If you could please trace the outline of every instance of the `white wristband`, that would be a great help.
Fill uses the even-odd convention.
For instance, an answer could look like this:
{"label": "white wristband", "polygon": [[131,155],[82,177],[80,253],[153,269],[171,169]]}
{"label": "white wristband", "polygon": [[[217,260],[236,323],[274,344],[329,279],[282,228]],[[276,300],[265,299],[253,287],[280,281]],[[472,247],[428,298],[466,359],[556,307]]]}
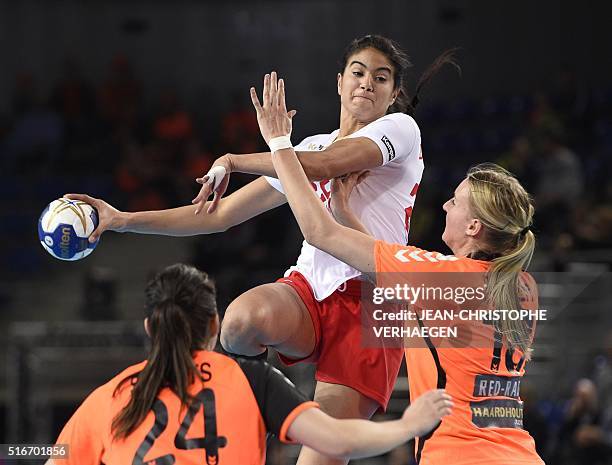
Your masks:
{"label": "white wristband", "polygon": [[213,184],[213,191],[217,188],[225,176],[226,175],[226,171],[225,167],[221,166],[217,166],[208,171],[209,172],[205,175],[208,176],[208,180],[206,181],[206,185]]}
{"label": "white wristband", "polygon": [[273,152],[280,150],[289,148],[293,148],[291,141],[289,136],[281,136],[270,139],[268,144],[272,153]]}

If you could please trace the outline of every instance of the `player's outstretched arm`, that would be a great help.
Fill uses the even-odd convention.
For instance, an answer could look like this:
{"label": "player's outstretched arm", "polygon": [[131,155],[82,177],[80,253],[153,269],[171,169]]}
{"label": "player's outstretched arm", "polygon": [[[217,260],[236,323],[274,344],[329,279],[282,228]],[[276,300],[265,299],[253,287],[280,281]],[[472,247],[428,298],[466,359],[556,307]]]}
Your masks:
{"label": "player's outstretched arm", "polygon": [[443,390],[433,390],[422,395],[409,407],[405,411],[401,419],[393,421],[375,422],[364,420],[341,420],[333,418],[316,408],[306,410],[297,416],[288,430],[288,437],[297,442],[301,443],[326,455],[344,459],[368,457],[384,453],[418,436],[423,436],[436,426],[443,416],[450,414],[452,403],[450,396]]}
{"label": "player's outstretched arm", "polygon": [[193,205],[159,211],[125,212],[118,210],[103,200],[91,197],[84,194],[66,194],[67,198],[85,201],[97,209],[99,217],[99,225],[89,238],[90,242],[95,242],[104,231],[109,230],[120,232],[131,232],[143,234],[151,234],[175,236],[187,236],[220,232],[285,203],[285,196],[272,187],[265,179],[260,178],[245,186],[219,202],[219,206],[214,213],[206,215],[194,215],[198,205]]}

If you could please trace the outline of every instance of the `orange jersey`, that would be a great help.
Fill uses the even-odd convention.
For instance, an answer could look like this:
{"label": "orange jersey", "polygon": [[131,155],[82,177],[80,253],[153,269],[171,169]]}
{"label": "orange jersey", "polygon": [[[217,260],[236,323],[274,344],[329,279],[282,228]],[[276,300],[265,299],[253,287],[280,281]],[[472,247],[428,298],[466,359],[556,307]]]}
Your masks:
{"label": "orange jersey", "polygon": [[[470,332],[485,343],[451,347],[447,344],[435,345],[428,336],[419,347],[405,349],[411,399],[415,399],[430,389],[443,388],[452,396],[454,403],[452,414],[444,418],[439,426],[426,436],[416,439],[416,457],[418,465],[471,465],[544,464],[536,452],[533,438],[522,427],[523,405],[519,395],[520,381],[525,372],[525,360],[520,350],[508,350],[501,336],[490,322],[475,320],[466,323]],[[392,245],[378,240],[375,247],[375,258],[378,286],[389,287],[391,281],[401,279],[400,274],[393,277],[392,273],[428,273],[428,281],[435,282],[436,276],[432,273],[449,273],[438,276],[438,280],[453,273],[459,283],[467,279],[478,280],[483,285],[489,262],[428,252],[411,246]],[[522,273],[520,280],[522,308],[537,309],[538,302],[536,284],[528,273]]]}
{"label": "orange jersey", "polygon": [[128,381],[115,396],[115,390],[122,380],[142,370],[146,362],[132,366],[90,394],[66,425],[56,443],[69,445],[69,459],[54,459],[57,464],[92,465],[120,465],[133,464],[164,465],[181,464],[236,465],[265,464],[265,439],[268,432],[276,433],[282,441],[289,442],[286,431],[300,412],[317,404],[310,402],[277,370],[264,362],[229,357],[215,352],[201,351],[195,354],[194,361],[203,379],[192,384],[188,390],[194,398],[188,408],[182,408],[179,398],[168,388],[161,389],[152,409],[141,424],[126,439],[114,440],[111,429],[113,419],[129,401],[132,388]]}

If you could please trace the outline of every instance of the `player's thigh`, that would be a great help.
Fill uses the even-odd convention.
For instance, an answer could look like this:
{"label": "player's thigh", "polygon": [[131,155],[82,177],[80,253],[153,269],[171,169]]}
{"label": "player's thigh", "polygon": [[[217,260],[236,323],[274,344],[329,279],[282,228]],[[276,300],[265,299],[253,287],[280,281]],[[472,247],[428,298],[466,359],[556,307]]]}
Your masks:
{"label": "player's thigh", "polygon": [[290,285],[283,283],[270,283],[255,287],[244,293],[231,302],[226,311],[222,327],[225,337],[235,337],[252,338],[262,345],[273,347],[286,356],[297,358],[305,357],[311,354],[315,346],[315,336],[314,327],[308,310],[299,295]]}
{"label": "player's thigh", "polygon": [[[320,405],[322,410],[333,417],[343,419],[352,418],[370,419],[379,406],[378,402],[365,396],[352,388],[343,385],[327,383],[318,381],[316,385],[314,399]],[[307,447],[303,447],[298,458],[297,465],[343,465],[349,462],[347,460],[335,459],[327,457]]]}

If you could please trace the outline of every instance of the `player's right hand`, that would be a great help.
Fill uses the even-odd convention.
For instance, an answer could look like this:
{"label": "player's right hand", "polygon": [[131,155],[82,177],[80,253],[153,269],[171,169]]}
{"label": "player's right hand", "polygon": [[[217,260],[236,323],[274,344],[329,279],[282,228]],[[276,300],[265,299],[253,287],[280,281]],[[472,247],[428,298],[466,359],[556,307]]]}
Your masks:
{"label": "player's right hand", "polygon": [[438,389],[429,391],[417,398],[403,413],[402,420],[406,422],[406,426],[414,433],[414,436],[421,437],[429,432],[441,421],[442,417],[450,415],[453,404],[451,397],[444,389]]}
{"label": "player's right hand", "polygon": [[96,209],[98,214],[99,223],[96,229],[91,234],[88,239],[90,243],[96,242],[104,231],[109,230],[121,232],[125,227],[125,213],[118,210],[103,200],[99,199],[83,194],[65,194],[64,197],[73,200],[79,200],[87,203]]}
{"label": "player's right hand", "polygon": [[331,196],[330,205],[332,213],[337,220],[343,217],[343,215],[349,208],[349,198],[355,187],[365,180],[369,175],[369,170],[363,170],[361,171],[353,172],[333,179],[331,185]]}
{"label": "player's right hand", "polygon": [[[214,192],[213,200],[207,209],[207,213],[211,214],[215,211],[221,199],[228,187],[230,175],[232,171],[233,167],[230,154],[226,154],[215,161],[207,174],[199,178],[196,178],[196,182],[202,186],[197,196],[192,200],[192,204],[197,204],[195,212],[196,215],[202,211],[210,195]],[[225,171],[225,175],[218,179],[214,176],[219,176],[218,171],[221,166]]]}

